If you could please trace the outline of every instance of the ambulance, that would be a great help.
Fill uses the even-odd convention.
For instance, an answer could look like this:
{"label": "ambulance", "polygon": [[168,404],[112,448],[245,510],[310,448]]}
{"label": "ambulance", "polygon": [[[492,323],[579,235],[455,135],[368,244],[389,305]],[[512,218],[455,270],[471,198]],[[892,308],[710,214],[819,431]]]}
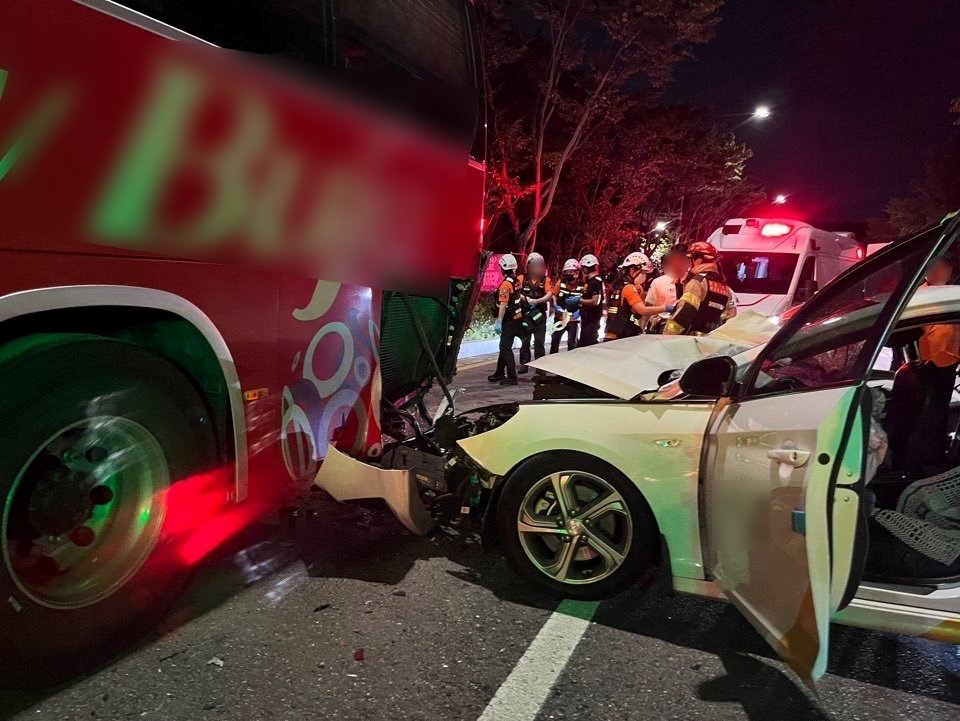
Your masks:
{"label": "ambulance", "polygon": [[727,282],[736,294],[739,311],[750,310],[771,317],[777,316],[794,306],[807,301],[821,287],[865,256],[864,247],[849,233],[828,232],[797,220],[777,218],[735,218],[728,221],[707,238],[719,251],[718,262]]}

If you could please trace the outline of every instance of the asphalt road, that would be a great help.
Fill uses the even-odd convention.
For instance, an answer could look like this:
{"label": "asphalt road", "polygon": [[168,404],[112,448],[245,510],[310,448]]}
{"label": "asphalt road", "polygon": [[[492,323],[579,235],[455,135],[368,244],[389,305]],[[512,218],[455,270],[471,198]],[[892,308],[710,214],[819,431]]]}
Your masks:
{"label": "asphalt road", "polygon": [[[271,719],[375,719],[521,721],[557,719],[749,719],[753,721],[888,719],[953,720],[960,714],[960,647],[833,626],[831,665],[816,697],[802,687],[733,608],[720,602],[668,595],[658,584],[635,589],[611,601],[555,611],[557,603],[528,592],[498,557],[484,553],[470,531],[439,531],[424,539],[412,536],[386,513],[375,509],[340,506],[311,493],[300,520],[258,527],[200,571],[189,592],[157,631],[109,665],[62,688],[42,694],[0,689],[0,716],[21,719]],[[492,366],[474,362],[456,380],[468,390],[459,408],[530,395],[530,384],[507,389],[484,382]]]}

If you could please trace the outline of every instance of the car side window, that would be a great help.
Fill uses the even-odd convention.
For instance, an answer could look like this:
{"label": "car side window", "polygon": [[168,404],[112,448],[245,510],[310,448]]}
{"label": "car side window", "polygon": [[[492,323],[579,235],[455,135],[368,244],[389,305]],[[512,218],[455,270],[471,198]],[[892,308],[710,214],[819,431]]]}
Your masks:
{"label": "car side window", "polygon": [[850,270],[816,296],[781,329],[755,361],[745,378],[745,396],[755,396],[794,390],[809,390],[857,382],[865,377],[883,340],[882,336],[892,309],[889,302],[893,293],[898,298],[910,290],[903,284],[911,284],[937,241],[942,230],[937,227],[889,248]]}

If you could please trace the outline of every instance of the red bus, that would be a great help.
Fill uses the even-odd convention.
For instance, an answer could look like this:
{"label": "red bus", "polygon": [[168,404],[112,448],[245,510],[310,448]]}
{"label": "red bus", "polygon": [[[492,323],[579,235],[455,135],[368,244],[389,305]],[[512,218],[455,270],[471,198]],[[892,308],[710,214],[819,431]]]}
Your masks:
{"label": "red bus", "polygon": [[476,134],[478,64],[472,6],[465,0],[9,0],[0,7],[0,286],[0,623],[5,667],[89,665],[91,655],[108,654],[129,627],[149,622],[181,587],[190,567],[261,514],[291,480],[313,478],[330,444],[360,459],[381,453],[381,408],[418,408],[433,376],[450,376],[477,286],[484,168],[470,148]]}

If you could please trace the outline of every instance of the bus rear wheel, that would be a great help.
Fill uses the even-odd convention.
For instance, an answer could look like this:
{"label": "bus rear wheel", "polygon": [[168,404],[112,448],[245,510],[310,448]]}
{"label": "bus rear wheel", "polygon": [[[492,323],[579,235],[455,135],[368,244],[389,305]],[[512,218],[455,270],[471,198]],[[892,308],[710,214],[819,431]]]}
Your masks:
{"label": "bus rear wheel", "polygon": [[170,487],[196,473],[216,466],[217,450],[211,417],[204,401],[187,376],[168,361],[144,349],[109,339],[63,336],[0,363],[0,579],[0,673],[12,681],[31,685],[53,683],[102,663],[158,618],[180,591],[189,571],[178,560],[170,528]]}

